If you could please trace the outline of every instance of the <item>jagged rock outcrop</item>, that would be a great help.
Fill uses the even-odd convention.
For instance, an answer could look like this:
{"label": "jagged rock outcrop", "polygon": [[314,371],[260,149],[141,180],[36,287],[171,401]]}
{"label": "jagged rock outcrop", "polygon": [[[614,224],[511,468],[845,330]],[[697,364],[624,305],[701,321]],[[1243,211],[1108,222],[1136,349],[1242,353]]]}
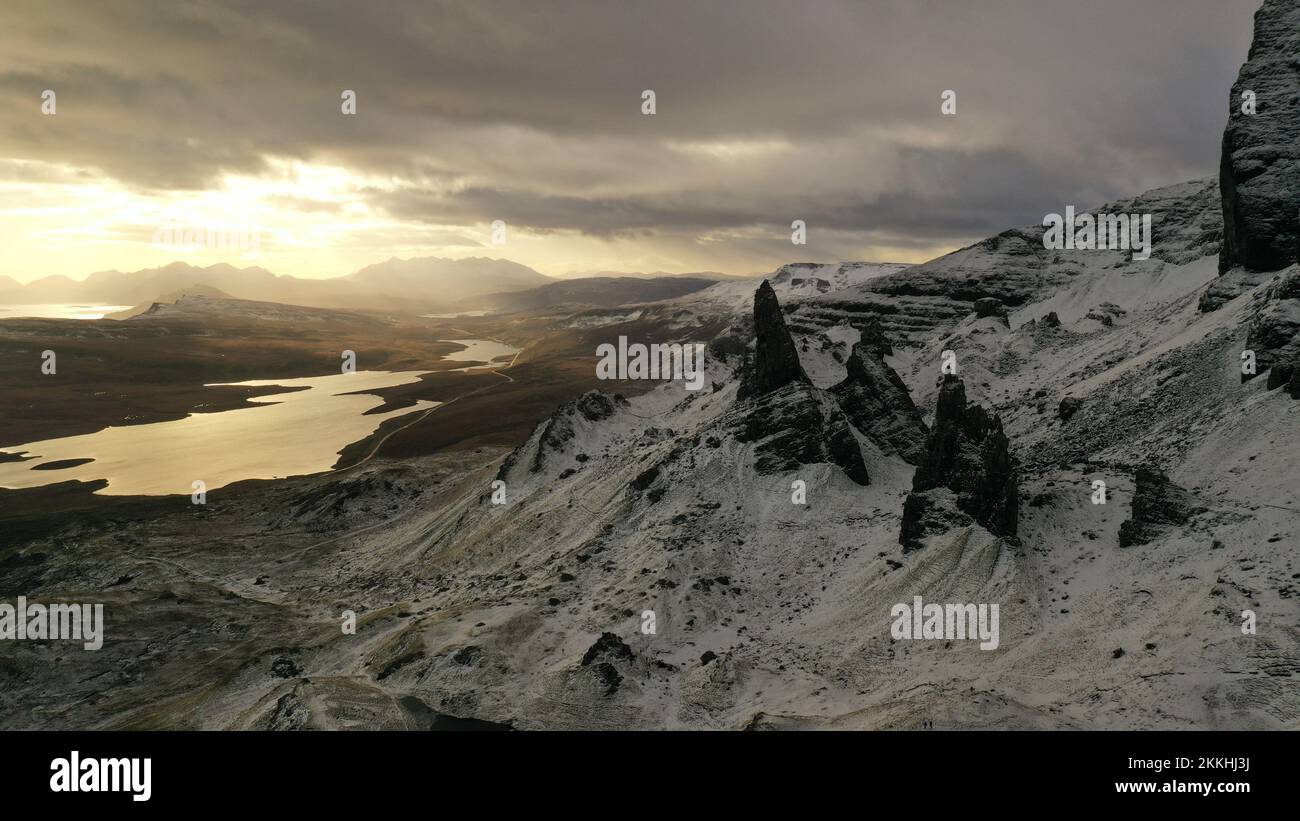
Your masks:
{"label": "jagged rock outcrop", "polygon": [[755,354],[746,371],[738,395],[743,398],[765,394],[792,382],[811,383],[800,362],[797,349],[788,329],[775,293],[768,281],[764,280],[755,293],[753,313],[756,338]]}
{"label": "jagged rock outcrop", "polygon": [[1104,302],[1099,305],[1091,309],[1085,314],[1085,318],[1096,321],[1107,327],[1112,327],[1116,324],[1116,320],[1121,319],[1127,315],[1128,311],[1112,302]]}
{"label": "jagged rock outcrop", "polygon": [[[975,309],[977,300],[989,298],[1004,306],[1018,306],[1026,303],[1042,288],[1044,277],[1050,274],[1047,269],[1056,253],[1043,247],[1041,226],[1022,229],[1010,229],[934,261],[911,268],[904,272],[872,281],[868,286],[870,291],[897,296],[939,296],[966,303],[966,314]],[[1059,274],[1060,281],[1066,280],[1065,274]],[[998,276],[989,276],[994,269]]]}
{"label": "jagged rock outcrop", "polygon": [[633,651],[617,634],[606,632],[585,652],[579,668],[591,668],[597,685],[603,689],[603,693],[606,697],[611,696],[618,690],[625,678],[616,665],[619,662],[630,662],[634,657]]}
{"label": "jagged rock outcrop", "polygon": [[581,662],[581,666],[588,666],[599,661],[632,660],[634,656],[632,649],[616,634],[609,632],[604,632],[585,652]]}
{"label": "jagged rock outcrop", "polygon": [[1258,295],[1259,304],[1249,325],[1245,349],[1255,352],[1256,373],[1243,373],[1241,379],[1245,382],[1267,371],[1267,390],[1285,387],[1292,398],[1300,398],[1300,268],[1289,272]]}
{"label": "jagged rock outcrop", "polygon": [[1006,318],[1008,313],[1006,306],[998,299],[993,297],[983,297],[975,301],[974,306],[975,313],[981,318],[990,317],[997,317]]}
{"label": "jagged rock outcrop", "polygon": [[933,531],[935,519],[955,518],[936,509],[944,507],[950,490],[956,508],[997,535],[1014,539],[1018,521],[1018,496],[1016,472],[999,417],[974,404],[967,404],[963,381],[955,376],[946,374],[938,396],[934,425],[926,445],[926,451],[913,478],[913,490],[905,502],[900,542],[906,546],[914,546],[921,537]]}
{"label": "jagged rock outcrop", "polygon": [[894,351],[881,323],[878,318],[872,317],[858,327],[859,335],[859,344],[865,346],[872,352],[881,357],[892,355]]}
{"label": "jagged rock outcrop", "polygon": [[869,475],[857,440],[845,415],[836,404],[811,385],[795,382],[747,402],[745,406],[734,408],[727,418],[727,425],[738,441],[755,444],[755,468],[761,475],[794,470],[805,464],[832,463],[842,467],[849,478],[861,485],[869,485]]}
{"label": "jagged rock outcrop", "polygon": [[862,337],[854,346],[846,363],[847,374],[845,379],[830,389],[851,424],[886,451],[892,450],[911,464],[919,464],[925,452],[925,445],[929,432],[902,379],[883,359],[890,349],[877,323],[871,323],[863,330]]}
{"label": "jagged rock outcrop", "polygon": [[1249,271],[1242,268],[1235,268],[1221,274],[1204,288],[1198,299],[1198,310],[1203,313],[1217,310],[1225,304],[1256,287],[1266,279],[1270,272]]}
{"label": "jagged rock outcrop", "polygon": [[1195,515],[1205,511],[1205,507],[1197,504],[1193,496],[1186,490],[1171,482],[1163,472],[1156,468],[1144,466],[1139,468],[1135,474],[1136,487],[1132,502],[1132,517],[1121,524],[1119,531],[1119,547],[1127,547],[1149,543],[1167,532],[1171,527],[1185,524]]}
{"label": "jagged rock outcrop", "polygon": [[509,454],[498,469],[496,479],[508,480],[513,469],[526,457],[530,473],[538,473],[546,467],[549,458],[563,451],[578,433],[580,428],[589,427],[612,417],[619,408],[627,406],[629,402],[620,394],[610,394],[592,389],[573,401],[562,404],[543,422],[539,424],[527,441]]}
{"label": "jagged rock outcrop", "polygon": [[[1046,249],[1043,245],[1043,226],[1012,229],[939,258],[898,272],[872,278],[860,284],[802,300],[791,308],[786,321],[806,334],[838,326],[859,324],[869,317],[877,317],[896,344],[907,347],[923,345],[969,317],[979,299],[997,299],[1009,312],[1039,300],[1068,284],[1087,270],[1085,259],[1096,251]],[[1152,253],[1150,261],[1124,263],[1157,270],[1161,263],[1179,265],[1220,253],[1224,217],[1216,179],[1204,178],[1155,189],[1097,207],[1094,213],[1135,213],[1152,215]]]}
{"label": "jagged rock outcrop", "polygon": [[754,321],[756,336],[755,356],[747,366],[737,401],[723,422],[739,442],[755,443],[755,468],[761,473],[791,471],[804,464],[831,463],[839,465],[852,480],[865,486],[870,481],[858,442],[844,413],[834,401],[812,385],[799,360],[797,349],[782,316],[780,305],[769,283],[765,280],[754,295]]}
{"label": "jagged rock outcrop", "polygon": [[926,491],[909,493],[904,502],[902,524],[899,541],[904,547],[904,553],[921,548],[921,539],[927,536],[944,533],[955,528],[970,526],[975,521],[958,507],[955,494],[946,487]]}
{"label": "jagged rock outcrop", "polygon": [[611,417],[619,407],[628,405],[625,398],[617,394],[612,395],[593,390],[585,393],[577,399],[562,406],[544,423],[530,468],[534,472],[541,471],[548,455],[562,449],[566,443],[573,439],[580,419],[590,423],[600,422]]}
{"label": "jagged rock outcrop", "polygon": [[[1266,0],[1255,14],[1254,38],[1246,61],[1242,66],[1229,98],[1230,116],[1222,141],[1220,180],[1224,221],[1224,240],[1220,255],[1220,272],[1238,266],[1253,270],[1273,271],[1300,261],[1300,226],[1296,217],[1300,209],[1300,74],[1296,68],[1296,55],[1300,53],[1300,6],[1292,0]],[[1253,114],[1247,104],[1253,94]]]}

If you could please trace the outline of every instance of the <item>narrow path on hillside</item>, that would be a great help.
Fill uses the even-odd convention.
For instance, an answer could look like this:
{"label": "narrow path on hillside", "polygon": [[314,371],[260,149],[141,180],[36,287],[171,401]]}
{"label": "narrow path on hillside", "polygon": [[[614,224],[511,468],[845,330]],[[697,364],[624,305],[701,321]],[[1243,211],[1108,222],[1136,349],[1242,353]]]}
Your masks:
{"label": "narrow path on hillside", "polygon": [[[360,467],[371,460],[392,436],[421,422],[434,412],[459,400],[491,389],[506,383],[495,383],[459,396],[426,411],[413,421],[390,432],[379,441],[363,459],[349,466],[332,471],[334,475]],[[320,542],[305,546],[285,556],[286,559],[373,530],[392,524],[407,515],[410,511],[404,511],[380,522],[351,530]],[[506,379],[508,383],[515,383],[515,379],[502,372],[512,366],[519,356],[518,352],[512,362],[504,368],[491,370],[493,373]]]}

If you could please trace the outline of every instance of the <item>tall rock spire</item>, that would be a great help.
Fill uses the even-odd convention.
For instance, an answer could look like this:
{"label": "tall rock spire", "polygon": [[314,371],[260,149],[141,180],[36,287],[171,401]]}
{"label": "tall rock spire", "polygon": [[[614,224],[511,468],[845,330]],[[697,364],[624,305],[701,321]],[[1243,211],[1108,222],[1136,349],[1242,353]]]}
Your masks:
{"label": "tall rock spire", "polygon": [[755,444],[755,469],[761,474],[795,470],[801,465],[827,463],[839,465],[851,480],[861,485],[870,484],[869,476],[858,442],[844,414],[834,400],[815,387],[801,365],[797,349],[784,320],[779,301],[766,279],[755,293],[754,312],[756,355],[746,368],[735,404],[725,422],[740,442]]}
{"label": "tall rock spire", "polygon": [[957,376],[945,375],[938,398],[934,424],[921,462],[913,477],[913,491],[906,500],[900,542],[912,544],[927,532],[933,500],[927,492],[944,488],[956,495],[956,508],[995,534],[1014,538],[1018,523],[1018,495],[1016,474],[1000,419],[979,405],[967,404],[963,382]]}
{"label": "tall rock spire", "polygon": [[769,282],[765,279],[755,293],[753,310],[756,339],[755,357],[739,392],[741,398],[765,394],[794,381],[811,384],[801,364],[795,344],[785,323],[779,302]]}
{"label": "tall rock spire", "polygon": [[1231,93],[1229,121],[1223,135],[1220,174],[1220,182],[1224,219],[1224,238],[1220,254],[1220,273],[1238,265],[1255,271],[1272,271],[1287,267],[1300,259],[1300,74],[1295,69],[1296,54],[1300,54],[1300,6],[1292,0],[1265,0],[1255,15],[1254,40]]}
{"label": "tall rock spire", "polygon": [[836,398],[851,424],[886,451],[892,450],[911,464],[919,464],[924,455],[928,432],[921,413],[915,406],[903,381],[883,359],[890,349],[877,321],[872,321],[863,329],[861,340],[854,345],[846,364],[846,378],[830,389],[830,393]]}

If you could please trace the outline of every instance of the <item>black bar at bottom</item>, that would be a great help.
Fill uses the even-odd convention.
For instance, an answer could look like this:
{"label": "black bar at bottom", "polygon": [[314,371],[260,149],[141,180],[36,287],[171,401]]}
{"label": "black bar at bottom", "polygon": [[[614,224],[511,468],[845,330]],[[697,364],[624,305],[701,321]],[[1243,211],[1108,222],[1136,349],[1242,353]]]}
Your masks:
{"label": "black bar at bottom", "polygon": [[403,802],[428,800],[431,812],[452,811],[457,796],[495,809],[517,803],[524,810],[597,808],[606,800],[630,810],[642,804],[637,795],[675,796],[682,801],[810,801],[829,809],[828,800],[874,801],[888,795],[910,796],[928,807],[982,800],[1056,799],[1058,807],[1200,801],[1207,807],[1229,807],[1258,798],[1277,800],[1294,795],[1295,735],[1275,732],[920,732],[852,733],[214,733],[5,733],[0,738],[0,784],[8,807],[18,798],[38,807],[114,807],[128,812],[161,808],[320,810],[336,812],[346,807],[397,812]]}

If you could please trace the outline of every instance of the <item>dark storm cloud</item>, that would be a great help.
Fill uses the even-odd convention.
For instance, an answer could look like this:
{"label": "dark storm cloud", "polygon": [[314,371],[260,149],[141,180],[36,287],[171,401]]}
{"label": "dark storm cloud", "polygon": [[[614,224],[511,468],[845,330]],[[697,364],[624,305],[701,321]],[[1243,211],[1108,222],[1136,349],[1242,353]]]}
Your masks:
{"label": "dark storm cloud", "polygon": [[463,219],[482,223],[497,219],[543,231],[570,230],[601,237],[634,235],[656,229],[741,229],[752,226],[778,227],[786,234],[793,219],[803,219],[809,226],[838,231],[884,231],[926,239],[929,245],[945,237],[981,235],[1017,224],[1036,209],[1043,190],[1074,191],[1072,202],[1100,202],[1101,192],[1085,174],[1068,175],[1053,169],[1043,169],[1006,149],[976,151],[903,148],[895,156],[895,164],[916,187],[883,192],[870,198],[851,192],[817,190],[753,190],[740,197],[719,191],[691,187],[691,180],[682,180],[682,189],[654,195],[603,196],[571,196],[472,186],[447,191],[407,188],[393,192],[371,191],[374,200],[396,216],[441,223]]}
{"label": "dark storm cloud", "polygon": [[[7,3],[0,7],[0,158],[41,159],[94,170],[145,190],[203,188],[224,172],[264,173],[270,156],[329,162],[399,181],[368,193],[375,203],[407,218],[463,226],[503,218],[517,227],[598,235],[779,226],[796,217],[825,228],[956,242],[1032,221],[1068,202],[1088,205],[1215,171],[1231,81],[1248,48],[1254,0],[1033,0],[842,2],[769,2],[271,3],[218,0],[206,3]],[[726,155],[726,146],[768,142],[786,146],[768,156]],[[58,91],[58,117],[39,116],[40,91]],[[940,91],[958,91],[957,117],[939,115]],[[658,94],[658,114],[641,116],[640,92],[648,87]],[[358,116],[338,113],[342,89],[358,92]]]}

